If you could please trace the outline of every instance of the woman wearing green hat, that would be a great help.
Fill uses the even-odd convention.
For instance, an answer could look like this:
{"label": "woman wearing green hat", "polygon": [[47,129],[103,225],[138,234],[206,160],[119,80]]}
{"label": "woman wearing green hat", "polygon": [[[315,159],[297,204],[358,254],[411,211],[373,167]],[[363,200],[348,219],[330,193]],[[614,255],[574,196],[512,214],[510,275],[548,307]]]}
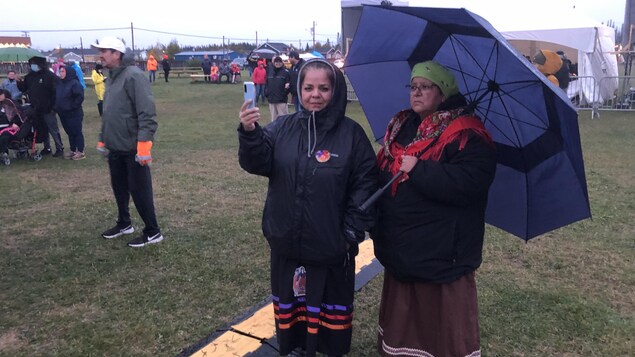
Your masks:
{"label": "woman wearing green hat", "polygon": [[412,70],[410,85],[410,108],[397,113],[389,123],[382,148],[376,157],[381,170],[380,184],[385,185],[399,170],[404,173],[378,201],[378,222],[372,234],[376,256],[385,268],[384,283],[379,317],[378,338],[378,350],[382,356],[480,356],[480,344],[475,272],[481,263],[484,232],[484,219],[489,187],[493,180],[496,167],[496,156],[492,139],[479,118],[470,112],[451,72],[434,61],[415,64]]}

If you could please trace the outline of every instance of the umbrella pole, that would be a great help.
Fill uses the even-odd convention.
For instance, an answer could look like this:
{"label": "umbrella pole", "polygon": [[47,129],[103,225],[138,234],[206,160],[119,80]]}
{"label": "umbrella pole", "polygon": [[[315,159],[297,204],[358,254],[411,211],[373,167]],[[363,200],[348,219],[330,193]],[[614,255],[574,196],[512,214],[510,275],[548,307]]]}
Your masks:
{"label": "umbrella pole", "polygon": [[378,190],[362,204],[358,209],[364,212],[382,195],[385,190],[393,184],[393,182],[401,177],[404,171],[400,171],[392,177],[385,185]]}
{"label": "umbrella pole", "polygon": [[[400,171],[392,177],[383,187],[378,190],[362,204],[358,209],[364,212],[382,195],[384,191],[394,183],[394,181],[400,178],[404,172]],[[435,144],[441,135],[440,134],[434,138],[420,153],[417,157],[417,160],[421,158],[425,152]]]}

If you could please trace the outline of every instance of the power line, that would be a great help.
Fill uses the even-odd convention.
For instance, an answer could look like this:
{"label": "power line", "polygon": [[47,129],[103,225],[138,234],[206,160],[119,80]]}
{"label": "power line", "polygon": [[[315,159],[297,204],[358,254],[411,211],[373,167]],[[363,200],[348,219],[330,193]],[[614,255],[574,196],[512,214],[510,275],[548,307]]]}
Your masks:
{"label": "power line", "polygon": [[22,33],[29,32],[83,32],[102,31],[123,30],[127,30],[130,28],[126,27],[121,27],[123,28],[111,28],[89,29],[69,29],[71,30],[66,29],[44,30],[0,30],[0,32],[18,32]]}
{"label": "power line", "polygon": [[[42,33],[65,32],[84,32],[107,31],[129,30],[129,27],[119,27],[115,28],[105,28],[83,29],[49,29],[27,30],[0,30],[0,32],[15,33]],[[256,41],[256,38],[240,38],[229,36],[210,36],[191,34],[173,32],[134,27],[135,30],[168,35],[185,37],[200,38],[214,40],[221,40],[224,38],[229,38],[236,41]],[[311,40],[299,38],[293,39],[275,39],[267,38],[271,42],[278,42],[289,43],[297,41],[309,42]],[[323,37],[325,40],[333,37],[333,41],[337,41],[337,35],[333,34],[317,34],[316,32],[315,36]]]}

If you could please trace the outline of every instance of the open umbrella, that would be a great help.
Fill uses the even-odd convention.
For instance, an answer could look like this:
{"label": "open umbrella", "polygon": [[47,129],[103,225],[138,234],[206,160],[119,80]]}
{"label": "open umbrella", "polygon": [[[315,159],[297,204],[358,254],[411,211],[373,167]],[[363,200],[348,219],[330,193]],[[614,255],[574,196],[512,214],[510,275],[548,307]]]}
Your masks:
{"label": "open umbrella", "polygon": [[0,62],[26,62],[32,57],[45,57],[43,54],[36,50],[30,48],[22,47],[0,47]]}
{"label": "open umbrella", "polygon": [[408,85],[412,66],[420,61],[435,60],[453,72],[459,84],[460,89],[490,132],[497,146],[498,162],[496,177],[490,190],[486,218],[487,222],[526,240],[576,221],[591,217],[576,112],[562,90],[551,83],[507,43],[505,39],[484,19],[464,9],[364,6],[354,39],[346,59],[345,71],[354,89],[377,140],[382,138],[391,117],[398,111],[409,107]]}

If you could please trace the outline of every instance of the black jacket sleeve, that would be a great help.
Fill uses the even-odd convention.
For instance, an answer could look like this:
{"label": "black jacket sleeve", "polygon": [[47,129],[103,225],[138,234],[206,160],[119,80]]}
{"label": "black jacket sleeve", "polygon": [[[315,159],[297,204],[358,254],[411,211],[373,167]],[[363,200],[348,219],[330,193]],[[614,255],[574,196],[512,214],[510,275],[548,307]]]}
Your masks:
{"label": "black jacket sleeve", "polygon": [[496,157],[494,147],[487,143],[483,138],[471,133],[468,141],[463,149],[459,151],[458,142],[451,143],[447,145],[440,161],[422,160],[416,164],[409,174],[410,179],[416,190],[433,200],[457,206],[467,206],[480,199],[487,194],[490,185],[494,178],[496,167]]}
{"label": "black jacket sleeve", "polygon": [[378,189],[378,170],[375,160],[375,154],[373,148],[360,126],[355,126],[356,131],[353,136],[353,154],[351,162],[353,166],[348,184],[349,188],[344,221],[346,237],[349,243],[355,243],[363,241],[365,237],[365,231],[369,231],[372,227],[374,223],[374,205],[365,212],[362,211],[358,208]]}
{"label": "black jacket sleeve", "polygon": [[274,121],[264,129],[256,122],[256,129],[250,132],[244,130],[241,123],[238,127],[239,149],[239,163],[242,168],[249,173],[269,177],[273,165],[273,153],[275,137],[279,121]]}

